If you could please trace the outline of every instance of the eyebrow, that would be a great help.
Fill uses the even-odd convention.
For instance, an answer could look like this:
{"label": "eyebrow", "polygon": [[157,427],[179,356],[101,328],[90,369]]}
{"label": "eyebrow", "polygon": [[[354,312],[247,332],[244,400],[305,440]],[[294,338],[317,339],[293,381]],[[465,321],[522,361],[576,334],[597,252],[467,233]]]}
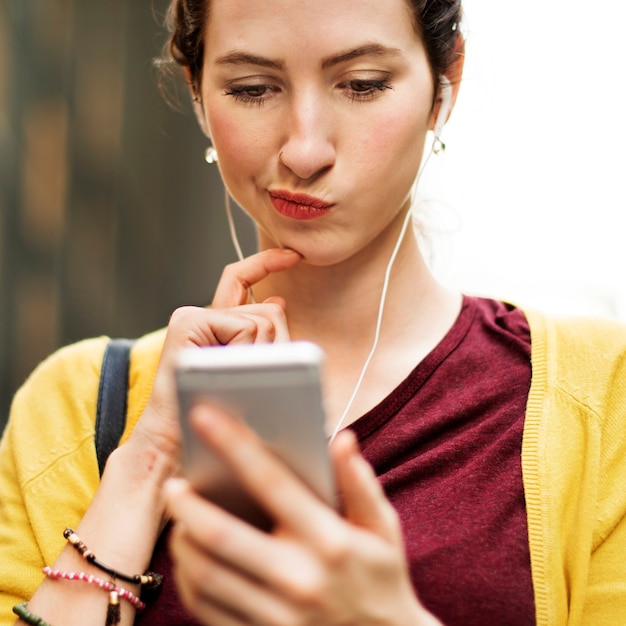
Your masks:
{"label": "eyebrow", "polygon": [[219,65],[254,65],[280,70],[284,68],[283,62],[247,53],[234,51],[216,59],[215,63]]}
{"label": "eyebrow", "polygon": [[[398,56],[402,53],[399,49],[390,47],[377,43],[370,43],[323,59],[321,66],[324,69],[359,58],[367,56],[374,56],[378,57],[387,56]],[[234,51],[216,59],[215,63],[218,65],[254,65],[271,69],[281,70],[284,69],[284,63],[278,60],[238,51]]]}
{"label": "eyebrow", "polygon": [[327,58],[322,61],[322,68],[324,69],[362,57],[369,56],[383,57],[384,56],[399,56],[401,53],[401,49],[389,47],[378,43],[370,43]]}

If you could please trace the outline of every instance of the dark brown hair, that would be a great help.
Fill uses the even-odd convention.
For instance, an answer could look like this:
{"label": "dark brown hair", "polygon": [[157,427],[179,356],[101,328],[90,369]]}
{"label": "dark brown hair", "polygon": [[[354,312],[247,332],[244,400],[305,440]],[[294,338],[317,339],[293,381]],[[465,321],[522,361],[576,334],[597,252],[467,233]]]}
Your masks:
{"label": "dark brown hair", "polygon": [[[414,16],[416,31],[423,40],[434,77],[445,74],[463,52],[463,41],[460,30],[460,26],[462,15],[461,0],[406,0]],[[200,91],[204,50],[204,31],[209,18],[210,0],[172,0],[167,13],[166,22],[170,35],[167,44],[165,66],[169,60],[189,69],[192,91],[198,95]]]}
{"label": "dark brown hair", "polygon": [[[461,0],[410,0],[410,5],[413,13],[416,32],[421,38],[424,44],[435,83],[437,85],[436,77],[447,74],[459,57],[464,54],[464,41],[461,35],[461,29],[462,13]],[[459,79],[456,75],[447,77],[453,82]]]}

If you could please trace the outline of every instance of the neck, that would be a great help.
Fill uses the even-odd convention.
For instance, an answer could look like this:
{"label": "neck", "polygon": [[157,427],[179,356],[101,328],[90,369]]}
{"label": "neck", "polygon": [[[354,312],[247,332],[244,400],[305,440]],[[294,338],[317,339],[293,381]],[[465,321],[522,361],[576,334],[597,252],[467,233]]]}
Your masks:
{"label": "neck", "polygon": [[[291,338],[295,340],[310,340],[321,346],[325,353],[324,392],[329,428],[333,428],[343,413],[373,346],[385,275],[393,245],[375,255],[371,250],[339,264],[328,267],[310,266],[305,261],[285,272],[273,274],[253,288],[257,303],[271,296],[282,296],[287,304],[287,317]],[[437,345],[453,324],[460,309],[461,297],[445,289],[434,279],[423,258],[413,232],[409,231],[404,237],[390,275],[389,287],[385,299],[379,342],[355,401],[343,426],[348,424],[374,406],[395,388],[424,357]]]}
{"label": "neck", "polygon": [[[327,352],[342,351],[348,345],[351,353],[360,358],[367,353],[372,343],[380,306],[384,280],[391,250],[387,250],[383,262],[374,255],[363,254],[358,258],[352,258],[341,264],[330,267],[314,267],[303,263],[286,272],[272,275],[253,289],[258,302],[272,295],[285,297],[290,333],[293,339],[308,339],[322,345]],[[384,303],[382,334],[385,339],[406,340],[406,335],[421,326],[428,335],[427,320],[447,304],[450,294],[437,283],[426,264],[413,233],[407,232],[391,271],[388,291]]]}

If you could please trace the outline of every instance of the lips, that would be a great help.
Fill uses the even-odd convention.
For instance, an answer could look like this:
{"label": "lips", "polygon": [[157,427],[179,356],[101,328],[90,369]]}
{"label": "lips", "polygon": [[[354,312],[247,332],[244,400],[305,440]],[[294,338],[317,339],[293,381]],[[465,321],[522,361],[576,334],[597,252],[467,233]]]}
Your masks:
{"label": "lips", "polygon": [[269,193],[272,204],[279,214],[290,218],[301,220],[309,220],[322,217],[328,213],[333,205],[315,197],[299,193],[294,193],[284,190],[276,190]]}

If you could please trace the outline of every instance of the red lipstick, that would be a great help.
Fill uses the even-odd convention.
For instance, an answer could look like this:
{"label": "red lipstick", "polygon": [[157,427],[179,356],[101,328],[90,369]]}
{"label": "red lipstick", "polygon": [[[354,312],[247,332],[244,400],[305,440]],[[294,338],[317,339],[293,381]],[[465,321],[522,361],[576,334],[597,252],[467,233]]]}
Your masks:
{"label": "red lipstick", "polygon": [[315,197],[300,193],[294,193],[284,190],[276,190],[268,192],[273,206],[281,215],[294,219],[303,220],[309,220],[318,218],[326,215],[333,205]]}

